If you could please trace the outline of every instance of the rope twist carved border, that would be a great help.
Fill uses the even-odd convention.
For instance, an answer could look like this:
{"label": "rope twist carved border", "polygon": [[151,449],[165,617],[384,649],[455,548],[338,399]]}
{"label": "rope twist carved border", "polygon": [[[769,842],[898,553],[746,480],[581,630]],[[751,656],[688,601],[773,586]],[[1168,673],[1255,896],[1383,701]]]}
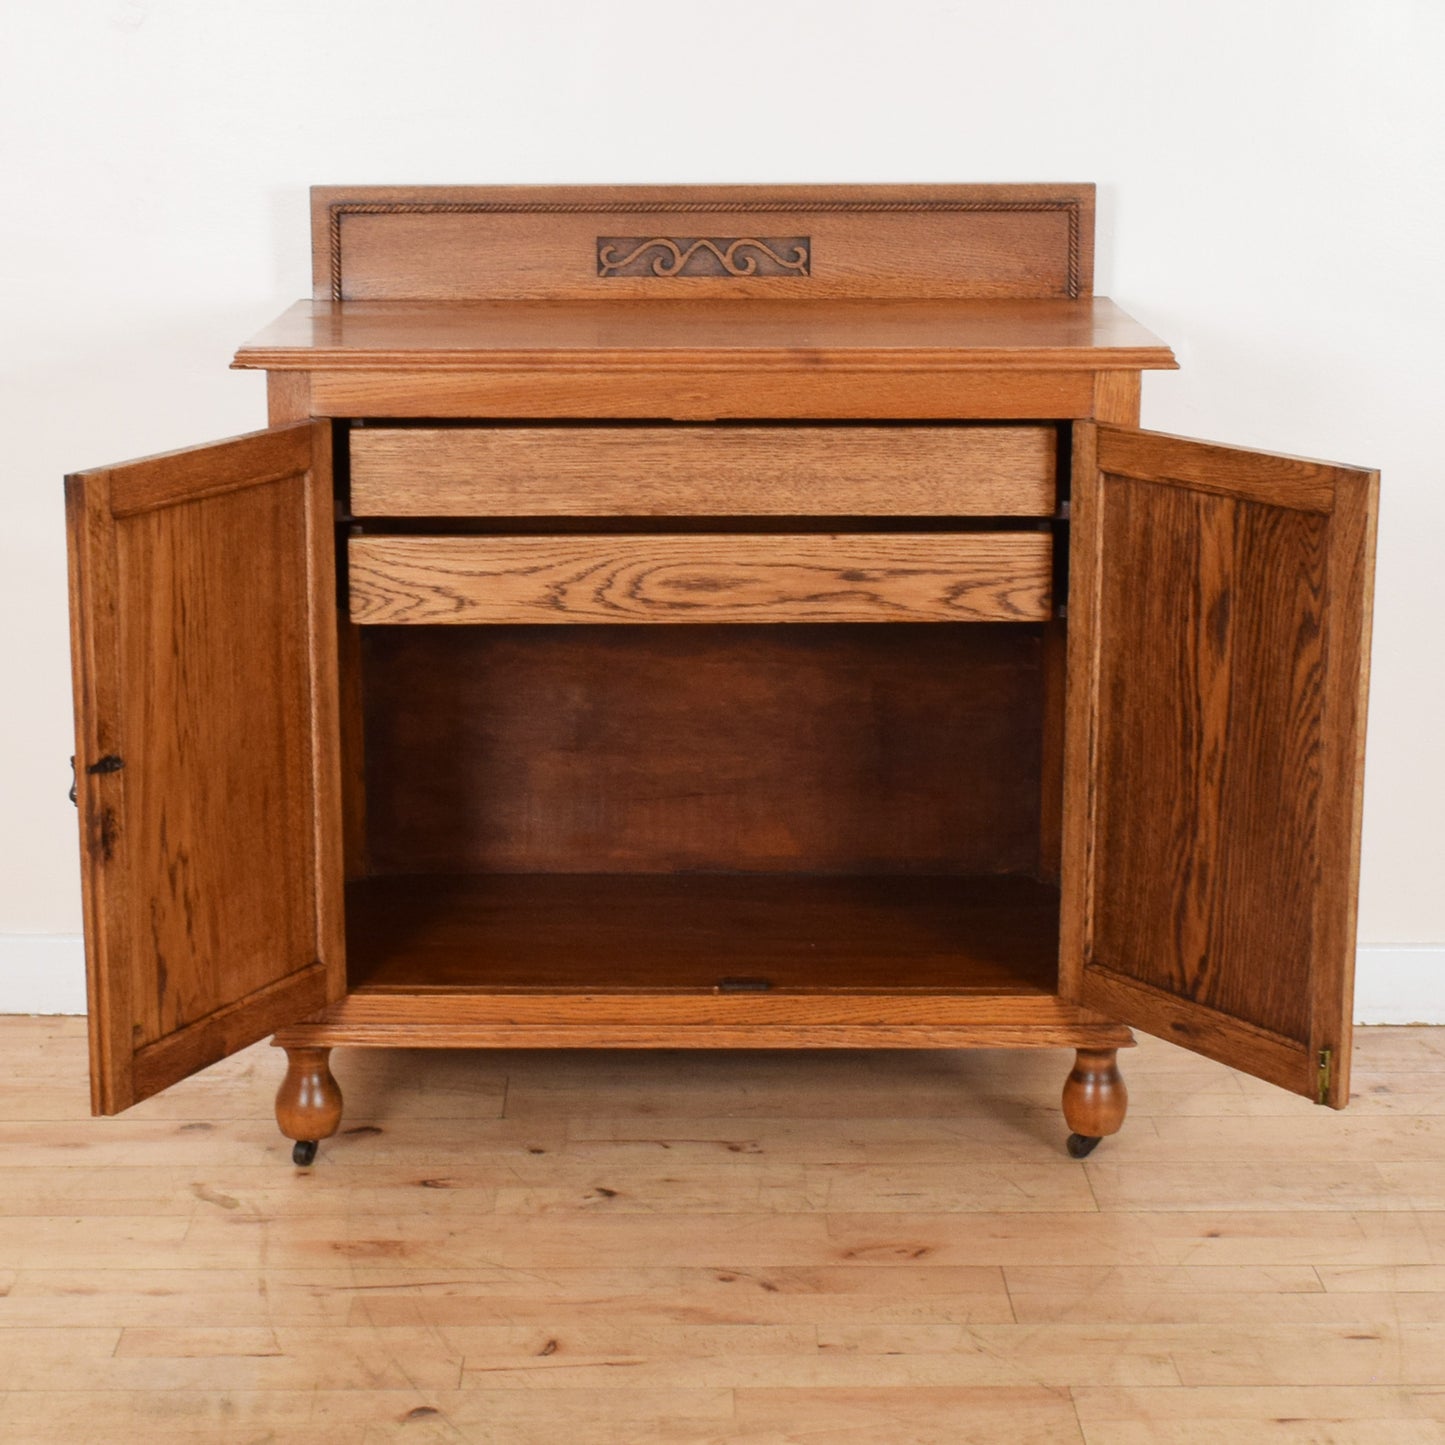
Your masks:
{"label": "rope twist carved border", "polygon": [[349,215],[492,214],[605,214],[628,215],[669,214],[764,214],[770,212],[829,214],[877,214],[915,212],[995,214],[1066,212],[1068,220],[1068,257],[1066,295],[1073,300],[1079,296],[1081,273],[1081,207],[1076,197],[1011,201],[948,200],[884,201],[727,200],[709,201],[578,201],[574,202],[454,201],[334,201],[328,208],[328,234],[331,300],[342,301],[342,218]]}

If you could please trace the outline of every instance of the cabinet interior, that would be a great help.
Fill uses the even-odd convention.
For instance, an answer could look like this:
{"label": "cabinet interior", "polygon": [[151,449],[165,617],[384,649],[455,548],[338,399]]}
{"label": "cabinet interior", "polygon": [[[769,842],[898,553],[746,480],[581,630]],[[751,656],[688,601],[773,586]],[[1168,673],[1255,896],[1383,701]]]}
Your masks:
{"label": "cabinet interior", "polygon": [[353,991],[622,992],[1052,993],[1057,981],[1059,758],[1062,731],[1061,624],[936,624],[375,626],[355,629],[342,657],[362,756],[348,771],[348,968]]}

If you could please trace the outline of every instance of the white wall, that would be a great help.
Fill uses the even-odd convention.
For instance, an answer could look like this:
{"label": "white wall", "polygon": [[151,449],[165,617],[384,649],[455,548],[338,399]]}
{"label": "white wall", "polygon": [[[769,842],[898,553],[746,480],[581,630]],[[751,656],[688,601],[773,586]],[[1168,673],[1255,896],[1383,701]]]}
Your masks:
{"label": "white wall", "polygon": [[[554,0],[52,0],[6,6],[0,24],[0,679],[0,935],[74,935],[79,925],[74,811],[65,800],[70,729],[60,473],[252,428],[265,417],[260,377],[226,371],[234,346],[309,287],[306,188],[310,183],[1097,180],[1100,190],[1098,285],[1175,346],[1183,372],[1145,377],[1145,421],[1161,429],[1381,466],[1384,475],[1361,923],[1363,942],[1445,946],[1445,664],[1433,594],[1445,521],[1439,435],[1445,319],[1445,136],[1437,77],[1445,68],[1445,7],[1436,0],[778,0],[765,4],[601,4]],[[33,944],[0,956],[0,1010],[30,1007],[40,980],[61,1001],[80,997],[75,947]],[[1416,949],[1407,958],[1424,1013],[1445,1017],[1445,954]],[[1400,1005],[1377,949],[1361,990]]]}

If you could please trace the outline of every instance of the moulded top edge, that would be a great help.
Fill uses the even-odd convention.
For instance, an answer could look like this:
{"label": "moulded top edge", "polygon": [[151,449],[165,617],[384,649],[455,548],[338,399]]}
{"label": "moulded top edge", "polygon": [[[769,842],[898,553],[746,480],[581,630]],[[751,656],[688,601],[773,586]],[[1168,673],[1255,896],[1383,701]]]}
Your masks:
{"label": "moulded top edge", "polygon": [[881,366],[983,367],[1013,369],[1173,369],[1177,364],[1170,348],[1105,297],[1079,300],[859,300],[832,302],[679,298],[644,301],[453,301],[419,300],[299,302],[238,350],[235,366],[280,369],[545,366],[709,365],[774,367]]}

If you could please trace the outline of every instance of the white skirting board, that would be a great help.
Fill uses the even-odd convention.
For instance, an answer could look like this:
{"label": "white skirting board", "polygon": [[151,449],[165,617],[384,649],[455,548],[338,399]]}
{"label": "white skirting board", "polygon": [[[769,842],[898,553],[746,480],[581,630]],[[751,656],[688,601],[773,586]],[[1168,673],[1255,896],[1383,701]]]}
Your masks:
{"label": "white skirting board", "polygon": [[[1363,945],[1357,954],[1355,1019],[1359,1024],[1445,1024],[1445,944],[1426,945]],[[86,1007],[82,940],[76,935],[0,934],[0,1014],[84,1014]]]}
{"label": "white skirting board", "polygon": [[86,1010],[86,987],[83,943],[79,935],[31,934],[0,934],[0,1014],[84,1014]]}
{"label": "white skirting board", "polygon": [[1356,959],[1355,1022],[1361,1024],[1445,1024],[1445,944],[1412,945],[1360,945]]}

